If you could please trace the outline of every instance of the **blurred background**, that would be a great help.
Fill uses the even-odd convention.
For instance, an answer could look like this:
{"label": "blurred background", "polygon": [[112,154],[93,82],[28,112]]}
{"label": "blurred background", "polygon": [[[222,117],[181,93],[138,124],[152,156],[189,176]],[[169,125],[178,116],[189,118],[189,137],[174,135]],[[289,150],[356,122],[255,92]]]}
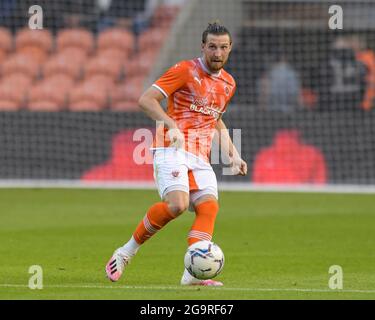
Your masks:
{"label": "blurred background", "polygon": [[[139,142],[132,140],[136,128],[154,128],[154,123],[138,110],[137,101],[142,92],[170,66],[183,59],[191,59],[200,55],[201,35],[208,23],[218,19],[232,32],[234,41],[232,53],[226,69],[237,80],[237,92],[223,118],[229,129],[242,129],[241,152],[249,167],[249,174],[242,178],[222,175],[221,165],[214,165],[219,182],[291,185],[375,185],[375,171],[375,1],[334,1],[343,8],[343,30],[331,30],[328,25],[332,1],[316,0],[283,1],[221,0],[49,0],[41,1],[0,0],[0,181],[13,183],[49,181],[152,183],[152,164],[137,165],[133,159],[133,152]],[[29,30],[29,8],[37,3],[43,10],[43,30]]]}

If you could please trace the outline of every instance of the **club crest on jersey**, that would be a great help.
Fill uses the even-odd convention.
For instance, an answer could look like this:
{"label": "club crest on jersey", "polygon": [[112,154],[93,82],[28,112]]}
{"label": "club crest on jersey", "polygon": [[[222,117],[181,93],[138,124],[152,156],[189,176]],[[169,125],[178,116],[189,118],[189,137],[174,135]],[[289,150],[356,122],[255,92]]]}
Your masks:
{"label": "club crest on jersey", "polygon": [[226,85],[224,88],[224,90],[226,95],[228,96],[229,94],[229,89]]}
{"label": "club crest on jersey", "polygon": [[172,171],[172,175],[175,179],[176,178],[179,176],[180,172],[176,170]]}

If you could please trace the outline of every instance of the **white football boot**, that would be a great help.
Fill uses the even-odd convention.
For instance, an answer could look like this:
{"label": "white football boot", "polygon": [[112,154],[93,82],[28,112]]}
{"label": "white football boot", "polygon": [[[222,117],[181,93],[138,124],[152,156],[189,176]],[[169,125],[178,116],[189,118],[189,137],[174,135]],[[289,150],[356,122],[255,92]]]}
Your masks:
{"label": "white football boot", "polygon": [[107,264],[105,270],[108,278],[113,282],[115,282],[119,280],[123,272],[125,267],[129,264],[132,257],[133,256],[127,255],[120,248],[115,251],[113,255]]}

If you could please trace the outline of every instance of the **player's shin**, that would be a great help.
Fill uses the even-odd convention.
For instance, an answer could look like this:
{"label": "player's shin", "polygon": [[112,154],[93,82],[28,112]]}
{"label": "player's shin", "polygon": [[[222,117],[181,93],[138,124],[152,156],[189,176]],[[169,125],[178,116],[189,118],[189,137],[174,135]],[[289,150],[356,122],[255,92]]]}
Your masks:
{"label": "player's shin", "polygon": [[163,202],[160,202],[155,204],[149,209],[147,213],[143,219],[139,224],[136,229],[133,235],[134,240],[140,245],[142,244],[151,237],[158,231],[162,228],[169,222],[175,218],[175,217],[169,208],[167,203]]}
{"label": "player's shin", "polygon": [[214,225],[219,208],[218,204],[216,200],[209,200],[199,204],[195,206],[195,210],[196,216],[192,227],[188,235],[188,244],[189,246],[198,241],[202,240],[206,240],[211,241],[214,229]]}

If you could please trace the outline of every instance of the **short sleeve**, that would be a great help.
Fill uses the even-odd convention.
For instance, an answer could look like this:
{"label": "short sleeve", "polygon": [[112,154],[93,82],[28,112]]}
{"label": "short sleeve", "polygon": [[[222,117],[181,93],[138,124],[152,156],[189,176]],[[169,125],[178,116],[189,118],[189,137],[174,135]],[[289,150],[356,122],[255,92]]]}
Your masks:
{"label": "short sleeve", "polygon": [[153,85],[153,87],[157,88],[165,97],[169,96],[179,89],[186,83],[188,74],[188,65],[184,62],[180,62],[173,66],[162,75]]}
{"label": "short sleeve", "polygon": [[223,114],[225,112],[228,106],[236,91],[236,84],[234,81],[234,86],[232,88],[230,93],[229,94],[228,98],[227,98],[225,106],[223,110]]}

